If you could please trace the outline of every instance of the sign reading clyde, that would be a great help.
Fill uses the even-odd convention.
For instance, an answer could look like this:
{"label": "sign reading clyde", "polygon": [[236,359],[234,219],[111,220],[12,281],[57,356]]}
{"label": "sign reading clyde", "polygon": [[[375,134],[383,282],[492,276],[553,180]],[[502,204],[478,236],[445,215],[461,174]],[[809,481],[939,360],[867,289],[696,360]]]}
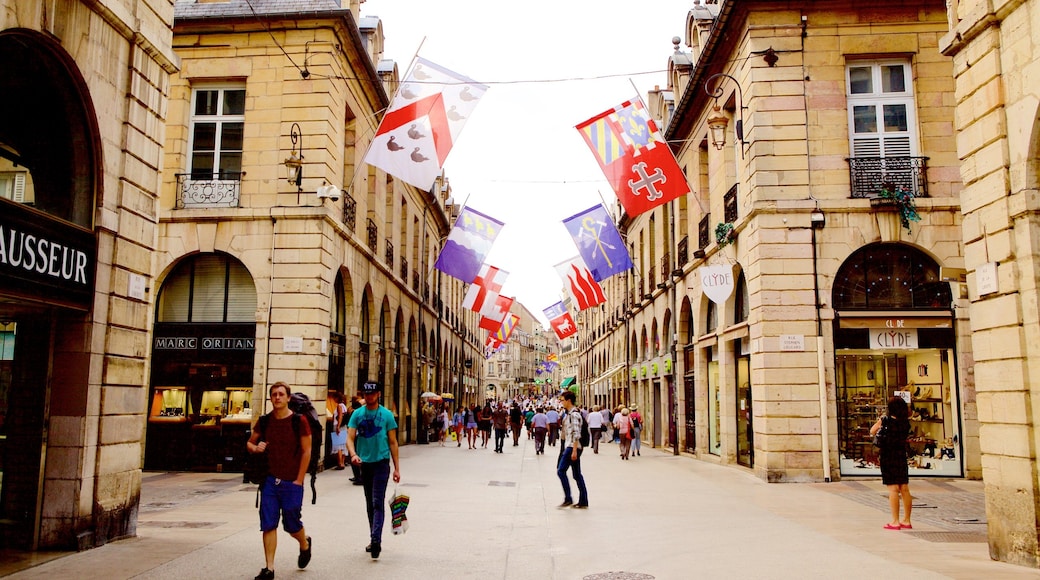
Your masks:
{"label": "sign reading clyde", "polygon": [[701,280],[702,291],[716,304],[723,305],[731,294],[734,288],[734,282],[733,269],[732,265],[726,264],[718,265],[701,266],[699,269]]}

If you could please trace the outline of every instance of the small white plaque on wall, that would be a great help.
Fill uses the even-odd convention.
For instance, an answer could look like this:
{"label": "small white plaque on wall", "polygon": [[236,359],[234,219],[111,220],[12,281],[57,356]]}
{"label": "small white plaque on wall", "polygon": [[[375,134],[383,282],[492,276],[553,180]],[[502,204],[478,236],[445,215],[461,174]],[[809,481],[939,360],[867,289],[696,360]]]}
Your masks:
{"label": "small white plaque on wall", "polygon": [[287,336],[283,338],[283,352],[303,352],[303,341],[302,337],[294,336]]}
{"label": "small white plaque on wall", "polygon": [[130,298],[141,300],[145,300],[145,295],[146,281],[145,277],[134,273],[130,273],[128,283],[128,294]]}
{"label": "small white plaque on wall", "polygon": [[999,288],[997,273],[997,262],[989,262],[980,265],[976,270],[976,283],[979,296],[997,292]]}
{"label": "small white plaque on wall", "polygon": [[804,335],[780,335],[780,351],[800,352],[805,350],[805,340]]}
{"label": "small white plaque on wall", "polygon": [[322,338],[321,343],[321,354],[328,354],[328,338]]}

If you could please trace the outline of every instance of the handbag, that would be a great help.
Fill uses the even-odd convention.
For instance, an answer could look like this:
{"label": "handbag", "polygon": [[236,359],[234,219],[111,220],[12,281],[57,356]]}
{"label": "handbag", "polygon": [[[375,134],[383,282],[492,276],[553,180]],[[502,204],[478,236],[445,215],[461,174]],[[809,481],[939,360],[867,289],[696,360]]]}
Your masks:
{"label": "handbag", "polygon": [[880,427],[873,437],[872,442],[873,446],[880,449],[887,443],[888,431],[888,425],[886,418],[882,418],[882,423]]}

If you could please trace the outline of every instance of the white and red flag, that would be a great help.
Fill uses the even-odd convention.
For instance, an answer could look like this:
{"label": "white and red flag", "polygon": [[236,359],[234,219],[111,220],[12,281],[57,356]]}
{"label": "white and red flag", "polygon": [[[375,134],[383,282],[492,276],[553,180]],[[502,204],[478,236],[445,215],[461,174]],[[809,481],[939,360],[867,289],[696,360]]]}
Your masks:
{"label": "white and red flag", "polygon": [[513,299],[499,295],[503,285],[509,273],[484,263],[477,276],[471,283],[463,300],[463,306],[481,314],[479,326],[492,332],[497,331],[501,326],[513,303]]}
{"label": "white and red flag", "polygon": [[606,298],[602,289],[580,256],[576,256],[571,259],[554,266],[564,282],[564,289],[571,297],[579,312],[605,302]]}
{"label": "white and red flag", "polygon": [[487,86],[421,58],[416,58],[415,63],[402,81],[398,91],[383,117],[364,161],[406,182],[428,192],[442,171],[446,158],[479,100],[487,90]]}
{"label": "white and red flag", "polygon": [[[543,310],[558,338],[562,340],[576,333],[576,327],[572,317],[562,302],[559,302]],[[552,354],[546,359],[556,362],[556,354]]]}
{"label": "white and red flag", "polygon": [[637,98],[623,103],[576,126],[595,156],[608,181],[628,215],[634,216],[686,194],[690,191],[686,179],[673,154],[641,100]]}

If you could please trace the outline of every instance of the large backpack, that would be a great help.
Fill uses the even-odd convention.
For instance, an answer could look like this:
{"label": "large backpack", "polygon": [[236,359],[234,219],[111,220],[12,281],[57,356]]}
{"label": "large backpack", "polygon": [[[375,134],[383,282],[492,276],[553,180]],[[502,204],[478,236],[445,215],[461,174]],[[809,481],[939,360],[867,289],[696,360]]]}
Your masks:
{"label": "large backpack", "polygon": [[591,436],[589,426],[587,420],[585,416],[579,412],[582,421],[579,442],[582,448],[586,448],[590,444]]}
{"label": "large backpack", "polygon": [[310,486],[312,491],[312,504],[316,504],[316,474],[321,455],[320,451],[323,440],[323,427],[320,421],[316,410],[306,394],[295,392],[291,395],[288,407],[296,414],[306,419],[310,426],[312,439],[310,460],[308,470],[311,476]]}

